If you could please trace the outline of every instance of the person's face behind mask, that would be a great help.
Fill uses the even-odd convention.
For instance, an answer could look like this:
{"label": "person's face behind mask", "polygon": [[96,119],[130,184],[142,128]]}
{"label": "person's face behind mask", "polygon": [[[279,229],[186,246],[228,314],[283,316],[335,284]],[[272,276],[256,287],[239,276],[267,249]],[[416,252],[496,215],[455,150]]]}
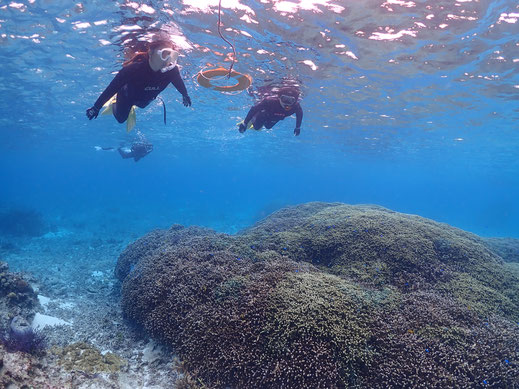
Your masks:
{"label": "person's face behind mask", "polygon": [[163,68],[168,67],[173,67],[176,65],[179,54],[178,52],[174,50],[170,47],[160,47],[150,52],[150,65],[155,72]]}

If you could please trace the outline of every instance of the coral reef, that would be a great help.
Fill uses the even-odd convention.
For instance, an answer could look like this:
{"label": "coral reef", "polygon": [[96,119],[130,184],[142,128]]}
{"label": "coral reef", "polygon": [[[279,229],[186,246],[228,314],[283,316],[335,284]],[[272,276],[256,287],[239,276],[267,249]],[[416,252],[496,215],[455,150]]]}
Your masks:
{"label": "coral reef", "polygon": [[0,334],[0,341],[6,348],[10,352],[22,352],[36,355],[41,354],[44,352],[47,346],[47,340],[45,335],[39,331],[33,329],[23,317],[19,316],[15,316],[11,321],[9,329],[6,333]]}
{"label": "coral reef", "polygon": [[417,216],[398,213],[376,206],[353,206],[342,204],[311,203],[296,207],[286,208],[277,212],[240,234],[240,238],[246,242],[241,249],[254,248],[247,251],[249,255],[256,256],[270,249],[294,260],[310,262],[325,271],[359,282],[368,287],[381,287],[389,284],[402,291],[443,289],[456,296],[466,304],[475,308],[474,301],[484,301],[488,309],[481,311],[483,315],[493,311],[503,314],[513,320],[519,320],[519,286],[517,275],[504,266],[501,258],[481,243],[481,238],[475,235],[450,226]]}
{"label": "coral reef", "polygon": [[17,273],[13,273],[9,271],[8,263],[0,261],[0,312],[6,312],[0,316],[0,332],[6,332],[12,319],[16,316],[21,316],[26,319],[34,313],[34,309],[38,304],[37,295],[27,280],[21,275]]}
{"label": "coral reef", "polygon": [[483,243],[490,249],[503,258],[507,262],[512,262],[519,263],[519,239],[511,238],[481,238]]}
{"label": "coral reef", "polygon": [[483,244],[478,236],[419,216],[401,214],[377,206],[353,206],[336,203],[311,203],[280,210],[234,237],[195,227],[173,226],[170,230],[155,231],[134,242],[121,255],[115,272],[122,281],[122,308],[125,316],[141,325],[154,337],[174,347],[179,354],[190,381],[217,388],[231,387],[364,388],[439,387],[465,388],[486,385],[514,388],[519,379],[519,274]]}
{"label": "coral reef", "polygon": [[58,362],[65,370],[70,371],[74,370],[89,373],[107,372],[114,373],[119,371],[126,365],[126,361],[114,354],[109,352],[103,355],[100,351],[88,343],[82,342],[78,342],[69,345],[63,348],[56,348],[52,351],[58,358]]}
{"label": "coral reef", "polygon": [[[172,226],[167,230],[155,230],[147,234],[143,237],[132,243],[123,251],[119,257],[115,270],[115,275],[121,282],[133,270],[142,257],[150,255],[155,252],[163,251],[178,246],[193,247],[192,237],[196,237],[211,236],[217,234],[209,229],[194,226],[190,227],[185,227],[177,224]],[[221,239],[225,241],[225,236],[221,234]]]}
{"label": "coral reef", "polygon": [[45,233],[49,231],[49,226],[45,223],[41,214],[37,211],[33,209],[15,208],[8,208],[4,209],[0,209],[0,235],[15,237],[35,237],[44,235]]}
{"label": "coral reef", "polygon": [[370,369],[360,372],[359,387],[372,388],[412,388],[417,387],[454,388],[465,388],[492,387],[515,388],[519,380],[519,370],[517,363],[519,357],[517,336],[519,332],[515,323],[496,317],[483,321],[473,312],[454,299],[446,297],[430,292],[413,292],[399,296],[397,304],[387,309],[374,312],[378,317],[373,321],[372,331],[375,351],[370,362]]}

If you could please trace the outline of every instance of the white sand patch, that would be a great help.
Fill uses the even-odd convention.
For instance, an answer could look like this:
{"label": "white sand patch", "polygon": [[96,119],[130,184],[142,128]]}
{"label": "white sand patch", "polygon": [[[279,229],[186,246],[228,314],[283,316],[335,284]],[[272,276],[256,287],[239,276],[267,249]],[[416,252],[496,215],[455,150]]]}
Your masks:
{"label": "white sand patch", "polygon": [[51,300],[49,300],[51,299],[42,295],[38,295],[37,297],[40,304],[44,309],[45,310],[47,310],[47,306]]}
{"label": "white sand patch", "polygon": [[46,326],[67,325],[72,325],[71,323],[53,316],[45,315],[40,313],[36,313],[31,325],[33,329],[38,330],[45,328]]}

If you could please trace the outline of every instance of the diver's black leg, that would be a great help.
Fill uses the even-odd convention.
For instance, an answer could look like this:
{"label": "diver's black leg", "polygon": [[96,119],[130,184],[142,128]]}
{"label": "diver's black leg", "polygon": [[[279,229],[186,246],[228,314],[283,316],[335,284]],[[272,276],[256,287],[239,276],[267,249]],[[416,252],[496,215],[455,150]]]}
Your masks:
{"label": "diver's black leg", "polygon": [[127,119],[133,104],[128,97],[127,87],[126,85],[117,93],[116,102],[112,108],[114,116],[119,123],[124,123]]}
{"label": "diver's black leg", "polygon": [[254,129],[256,130],[260,130],[263,126],[263,122],[261,121],[255,121],[253,124]]}
{"label": "diver's black leg", "polygon": [[265,123],[264,124],[264,125],[266,129],[270,129],[278,122],[276,121],[270,121]]}
{"label": "diver's black leg", "polygon": [[255,130],[259,130],[263,127],[265,120],[265,118],[259,113],[258,112],[251,120],[252,124]]}

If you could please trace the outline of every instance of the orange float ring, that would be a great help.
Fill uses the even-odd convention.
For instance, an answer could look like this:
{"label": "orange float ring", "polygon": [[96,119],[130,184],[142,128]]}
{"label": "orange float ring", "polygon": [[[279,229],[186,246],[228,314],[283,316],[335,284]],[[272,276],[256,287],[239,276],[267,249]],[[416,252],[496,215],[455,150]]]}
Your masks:
{"label": "orange float ring", "polygon": [[200,71],[197,76],[197,81],[201,86],[218,91],[225,92],[242,91],[250,87],[252,83],[252,78],[248,75],[243,74],[236,71],[232,70],[229,77],[236,79],[237,83],[234,85],[224,86],[220,86],[212,85],[211,80],[213,78],[221,76],[226,76],[229,74],[229,70],[221,67],[218,68]]}

